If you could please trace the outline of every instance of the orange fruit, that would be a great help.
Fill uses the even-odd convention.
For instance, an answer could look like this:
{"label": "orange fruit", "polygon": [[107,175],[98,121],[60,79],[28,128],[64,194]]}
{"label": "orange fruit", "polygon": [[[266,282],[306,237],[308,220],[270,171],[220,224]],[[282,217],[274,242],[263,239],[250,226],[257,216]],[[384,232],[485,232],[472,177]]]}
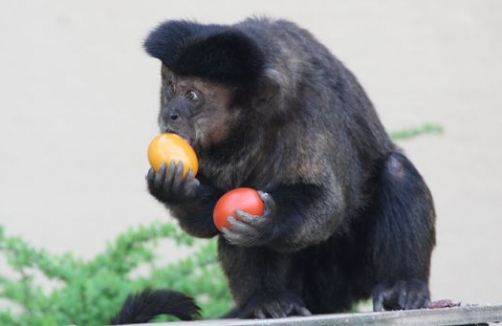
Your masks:
{"label": "orange fruit", "polygon": [[235,210],[241,210],[250,214],[259,216],[263,214],[264,210],[264,205],[263,201],[256,190],[251,188],[242,187],[234,189],[224,194],[217,202],[213,211],[213,220],[217,228],[221,231],[223,227],[230,228],[231,226],[226,217],[232,216],[239,220],[239,217],[235,214]]}
{"label": "orange fruit", "polygon": [[168,165],[173,161],[177,163],[182,161],[183,165],[183,178],[187,175],[189,167],[191,168],[195,177],[198,170],[198,160],[195,152],[188,142],[177,134],[171,133],[165,133],[157,136],[151,141],[147,151],[149,162],[152,167],[155,171],[158,171],[162,163],[166,163]]}

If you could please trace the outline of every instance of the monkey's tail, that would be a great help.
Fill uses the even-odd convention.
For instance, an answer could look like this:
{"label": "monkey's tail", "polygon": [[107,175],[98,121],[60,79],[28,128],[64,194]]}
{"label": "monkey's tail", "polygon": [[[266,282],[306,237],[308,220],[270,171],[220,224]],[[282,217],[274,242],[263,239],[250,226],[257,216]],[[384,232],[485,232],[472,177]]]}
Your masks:
{"label": "monkey's tail", "polygon": [[179,292],[165,289],[156,290],[146,289],[141,292],[134,294],[128,296],[123,304],[121,309],[115,316],[111,318],[111,325],[146,323],[158,315],[171,315],[183,320],[191,320],[200,318],[200,308],[195,304],[194,299]]}

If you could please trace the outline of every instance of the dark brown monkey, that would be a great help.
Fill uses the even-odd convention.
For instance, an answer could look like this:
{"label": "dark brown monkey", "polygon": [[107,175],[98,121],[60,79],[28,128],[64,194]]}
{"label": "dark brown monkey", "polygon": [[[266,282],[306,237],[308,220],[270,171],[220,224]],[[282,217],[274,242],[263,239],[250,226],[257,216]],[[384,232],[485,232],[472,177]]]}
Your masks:
{"label": "dark brown monkey", "polygon": [[[346,310],[359,300],[373,297],[374,310],[422,308],[428,305],[430,296],[428,286],[431,253],[435,242],[435,216],[432,198],[424,181],[412,164],[390,140],[365,92],[351,72],[306,30],[284,20],[250,19],[234,25],[203,25],[188,21],[168,21],[157,27],[145,41],[146,52],[162,61],[162,84],[159,123],[161,132],[174,132],[188,140],[194,147],[200,160],[198,176],[181,177],[181,166],[165,165],[157,172],[150,170],[147,177],[150,194],[167,206],[186,232],[197,237],[219,237],[219,257],[237,307],[226,316],[245,318],[261,318],[328,313]],[[232,219],[232,227],[220,234],[212,222],[212,212],[216,201],[226,191],[243,186],[259,189],[266,208],[263,216],[258,218],[239,211],[242,222]]]}

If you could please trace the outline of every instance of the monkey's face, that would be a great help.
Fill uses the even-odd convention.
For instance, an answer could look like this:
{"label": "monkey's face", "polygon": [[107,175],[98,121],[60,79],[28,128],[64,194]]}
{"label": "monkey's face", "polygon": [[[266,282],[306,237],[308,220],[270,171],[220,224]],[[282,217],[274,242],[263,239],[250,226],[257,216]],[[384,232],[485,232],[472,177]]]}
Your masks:
{"label": "monkey's face", "polygon": [[161,105],[159,117],[159,125],[162,132],[172,132],[178,134],[187,140],[196,149],[207,149],[222,142],[228,138],[239,117],[239,110],[230,108],[232,92],[227,86],[214,82],[195,77],[177,76],[166,67],[162,65],[162,72]]}

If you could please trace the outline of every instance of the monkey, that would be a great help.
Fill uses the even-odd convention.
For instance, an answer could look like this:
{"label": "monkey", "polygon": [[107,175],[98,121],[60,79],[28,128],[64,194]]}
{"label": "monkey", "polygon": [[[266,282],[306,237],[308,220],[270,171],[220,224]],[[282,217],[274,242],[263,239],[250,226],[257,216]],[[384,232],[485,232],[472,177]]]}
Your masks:
{"label": "monkey", "polygon": [[[167,207],[182,229],[190,235],[201,238],[218,237],[218,254],[235,306],[225,317],[240,318],[278,318],[296,315],[304,316],[346,311],[360,300],[372,299],[374,311],[424,308],[430,303],[429,279],[431,254],[435,244],[435,211],[432,196],[422,176],[400,148],[390,139],[370,99],[352,72],[326,47],[307,30],[290,21],[253,16],[233,25],[203,24],[187,20],[172,20],[162,23],[149,34],[144,44],[147,53],[161,62],[161,89],[158,122],[161,132],[175,132],[192,145],[199,158],[199,172],[182,176],[183,164],[163,164],[158,171],[149,170],[146,179],[150,194]],[[243,186],[257,189],[264,203],[264,214],[256,216],[237,210],[238,219],[229,216],[230,227],[219,232],[212,220],[212,212],[218,198],[229,190]],[[194,303],[190,301],[186,306],[196,319]]]}

